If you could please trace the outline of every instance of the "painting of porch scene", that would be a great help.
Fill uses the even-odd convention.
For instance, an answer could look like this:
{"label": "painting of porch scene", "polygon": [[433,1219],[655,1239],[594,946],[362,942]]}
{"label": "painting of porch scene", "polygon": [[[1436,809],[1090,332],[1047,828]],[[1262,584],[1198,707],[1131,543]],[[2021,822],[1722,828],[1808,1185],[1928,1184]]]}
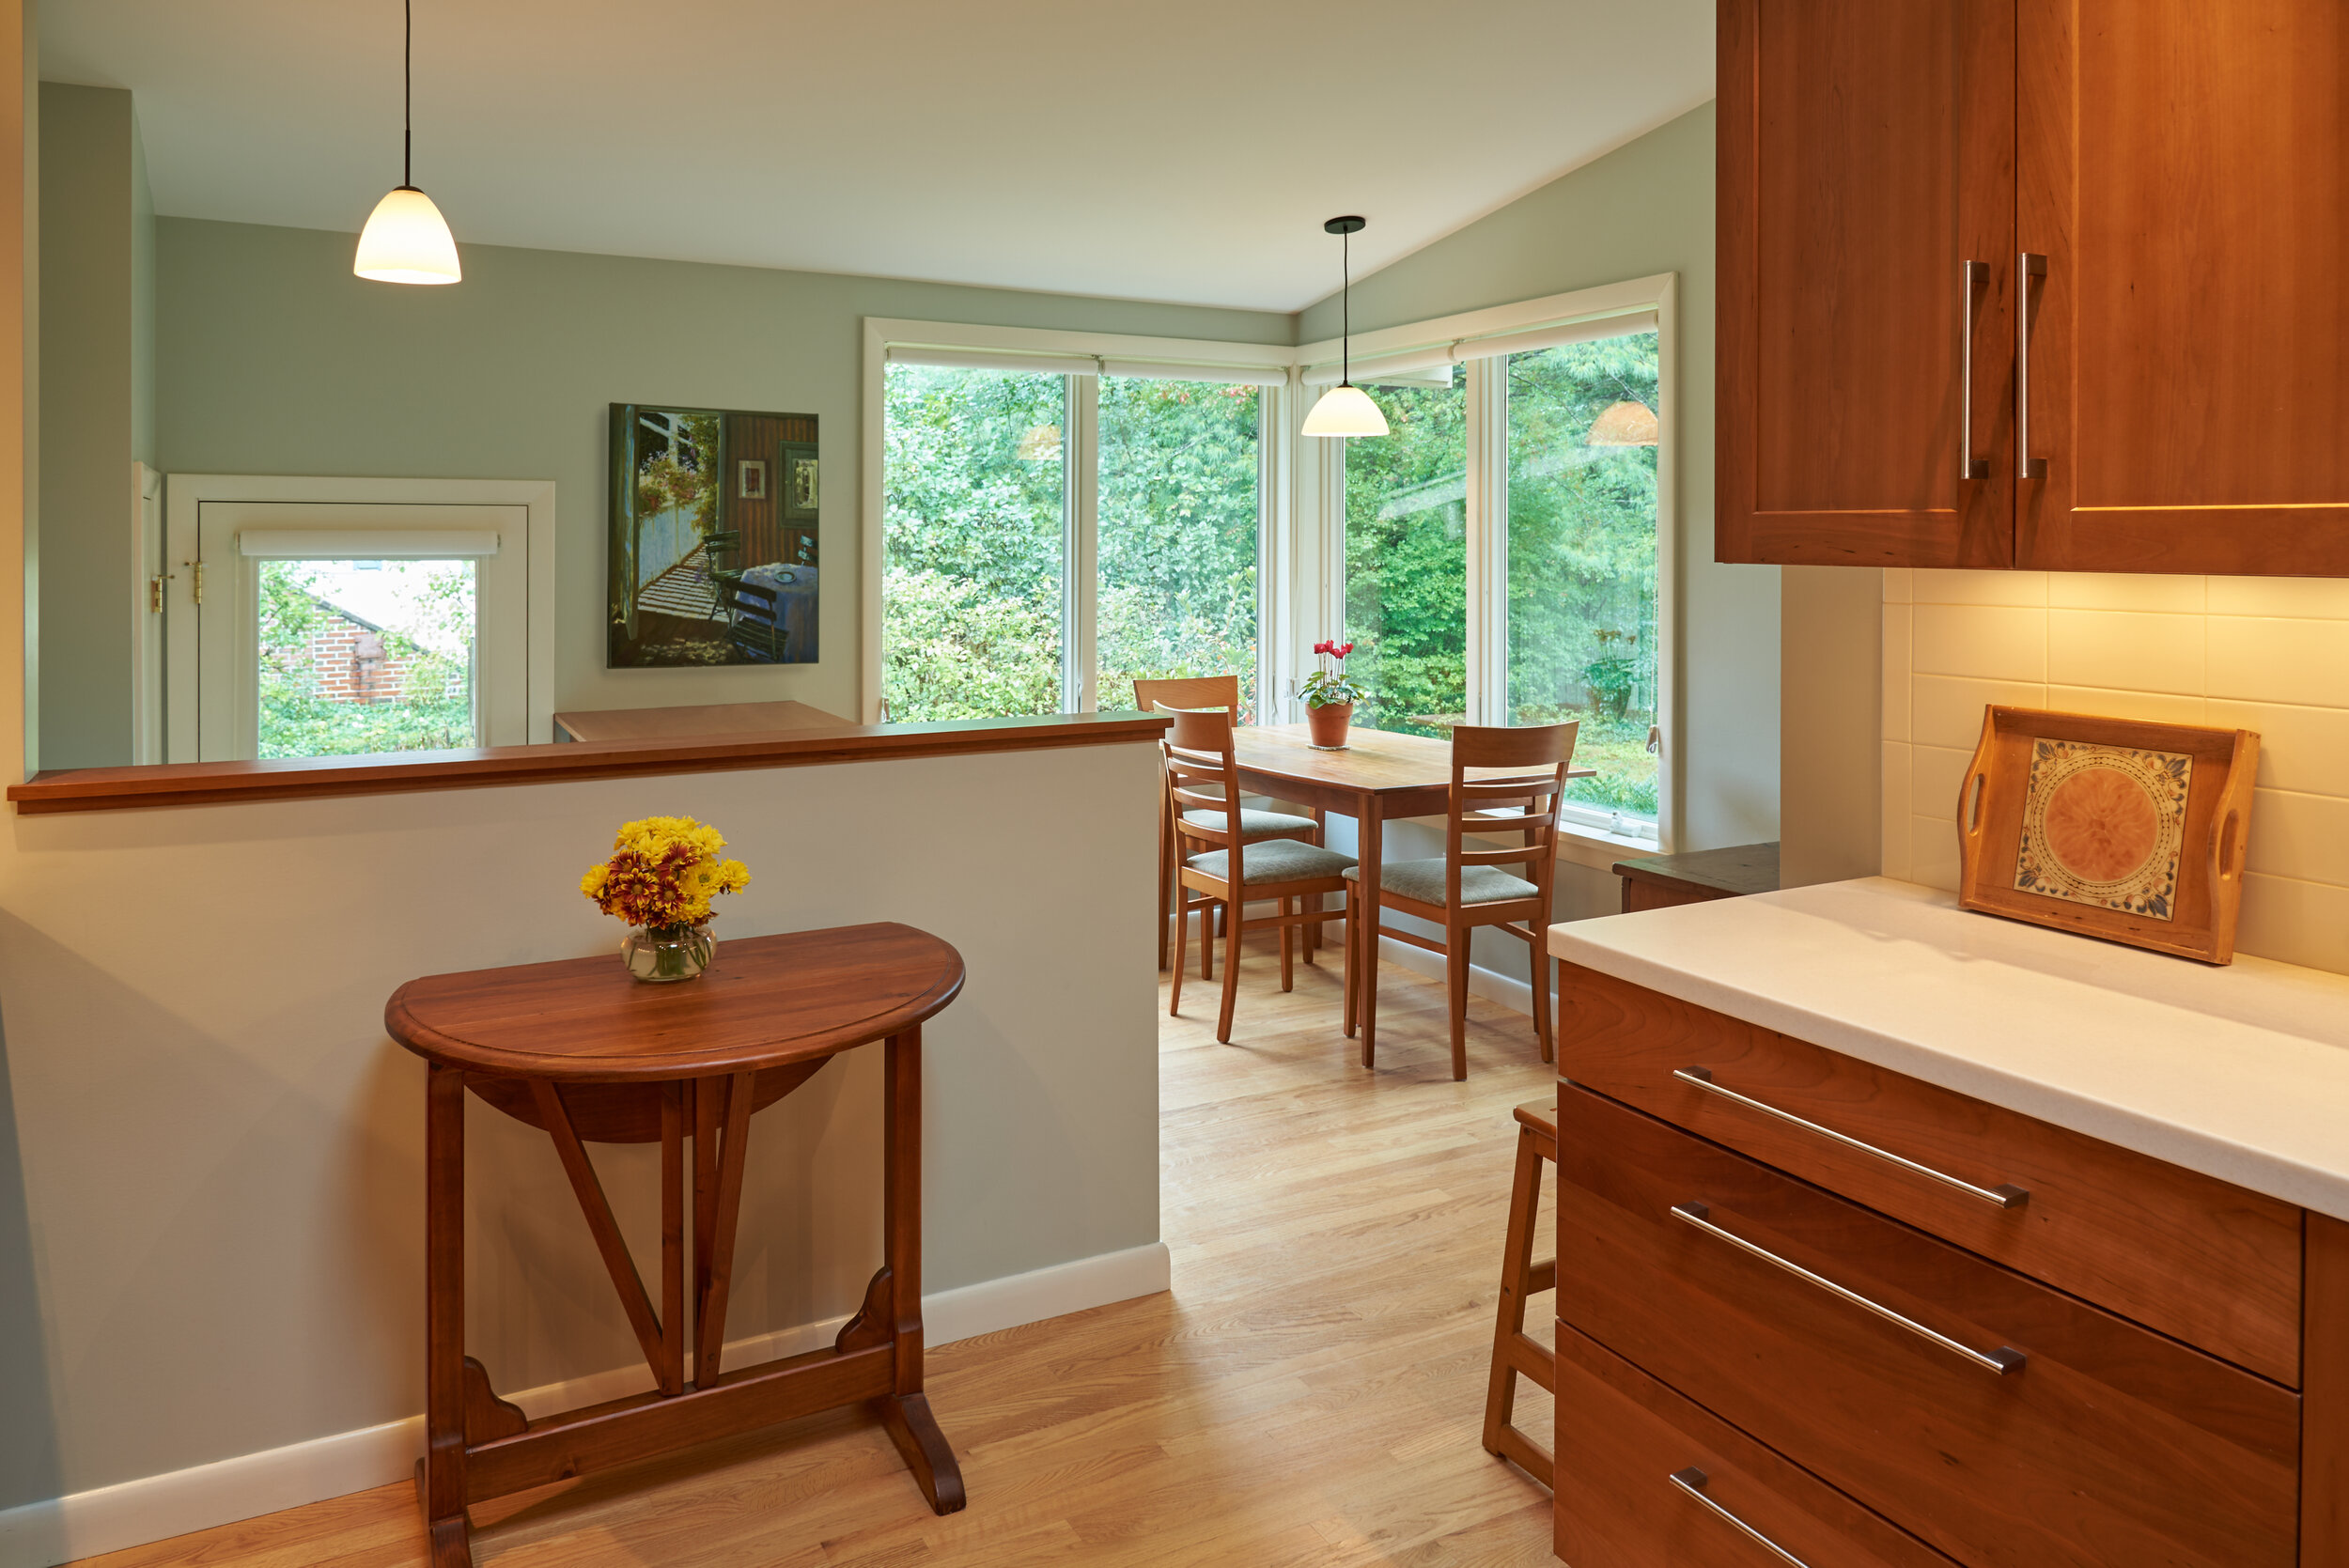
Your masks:
{"label": "painting of porch scene", "polygon": [[818,658],[819,483],[817,416],[614,404],[610,422],[611,465],[608,668],[815,663]]}

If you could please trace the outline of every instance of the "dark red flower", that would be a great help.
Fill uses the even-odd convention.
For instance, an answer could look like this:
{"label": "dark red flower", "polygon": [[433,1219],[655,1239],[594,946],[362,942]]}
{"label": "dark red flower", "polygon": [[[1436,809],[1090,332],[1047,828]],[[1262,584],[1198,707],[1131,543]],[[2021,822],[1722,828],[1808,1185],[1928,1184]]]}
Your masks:
{"label": "dark red flower", "polygon": [[1349,642],[1342,645],[1334,646],[1331,650],[1336,657],[1343,658],[1350,654],[1355,644]]}
{"label": "dark red flower", "polygon": [[1316,655],[1324,654],[1330,651],[1332,644],[1328,642],[1315,644],[1313,650]]}

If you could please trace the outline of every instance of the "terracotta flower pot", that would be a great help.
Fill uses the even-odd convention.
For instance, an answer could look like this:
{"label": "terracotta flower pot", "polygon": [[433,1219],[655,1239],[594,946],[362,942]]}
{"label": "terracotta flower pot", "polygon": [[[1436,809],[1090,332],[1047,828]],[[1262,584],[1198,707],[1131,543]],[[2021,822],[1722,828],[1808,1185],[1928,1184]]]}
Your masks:
{"label": "terracotta flower pot", "polygon": [[1312,745],[1325,749],[1344,749],[1347,743],[1347,735],[1354,705],[1349,703],[1307,707],[1307,717]]}

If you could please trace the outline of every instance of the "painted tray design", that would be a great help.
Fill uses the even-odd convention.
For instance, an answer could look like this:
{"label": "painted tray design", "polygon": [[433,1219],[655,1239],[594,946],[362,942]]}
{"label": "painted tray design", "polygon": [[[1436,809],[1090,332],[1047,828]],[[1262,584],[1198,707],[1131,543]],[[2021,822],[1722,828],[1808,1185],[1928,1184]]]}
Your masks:
{"label": "painted tray design", "polygon": [[1960,903],[1969,908],[2221,964],[2231,961],[2260,737],[2249,732],[1992,706],[1957,804],[1961,856]]}

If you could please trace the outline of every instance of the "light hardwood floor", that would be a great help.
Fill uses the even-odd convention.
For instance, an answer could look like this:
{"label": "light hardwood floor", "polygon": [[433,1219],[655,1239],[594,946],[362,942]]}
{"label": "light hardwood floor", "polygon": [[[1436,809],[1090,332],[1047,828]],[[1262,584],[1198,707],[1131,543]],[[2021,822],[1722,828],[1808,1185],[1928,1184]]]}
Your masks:
{"label": "light hardwood floor", "polygon": [[[1163,1233],[1174,1253],[1174,1292],[943,1346],[928,1358],[932,1405],[961,1457],[972,1504],[946,1519],[931,1515],[879,1426],[846,1411],[476,1509],[475,1560],[486,1568],[726,1565],[730,1568],[974,1568],[1051,1563],[1250,1568],[1549,1564],[1548,1492],[1481,1449],[1479,1436],[1515,1137],[1511,1107],[1553,1092],[1527,1018],[1471,998],[1467,1082],[1450,1081],[1443,987],[1391,967],[1382,971],[1380,1068],[1366,1073],[1340,1032],[1335,967],[1299,968],[1296,992],[1283,996],[1269,943],[1246,956],[1233,1045],[1212,1039],[1216,987],[1186,985],[1186,1017],[1161,1019]],[[412,1487],[401,1483],[90,1560],[106,1568],[421,1568],[428,1559]],[[1517,1422],[1548,1446],[1549,1398],[1521,1379]]]}

